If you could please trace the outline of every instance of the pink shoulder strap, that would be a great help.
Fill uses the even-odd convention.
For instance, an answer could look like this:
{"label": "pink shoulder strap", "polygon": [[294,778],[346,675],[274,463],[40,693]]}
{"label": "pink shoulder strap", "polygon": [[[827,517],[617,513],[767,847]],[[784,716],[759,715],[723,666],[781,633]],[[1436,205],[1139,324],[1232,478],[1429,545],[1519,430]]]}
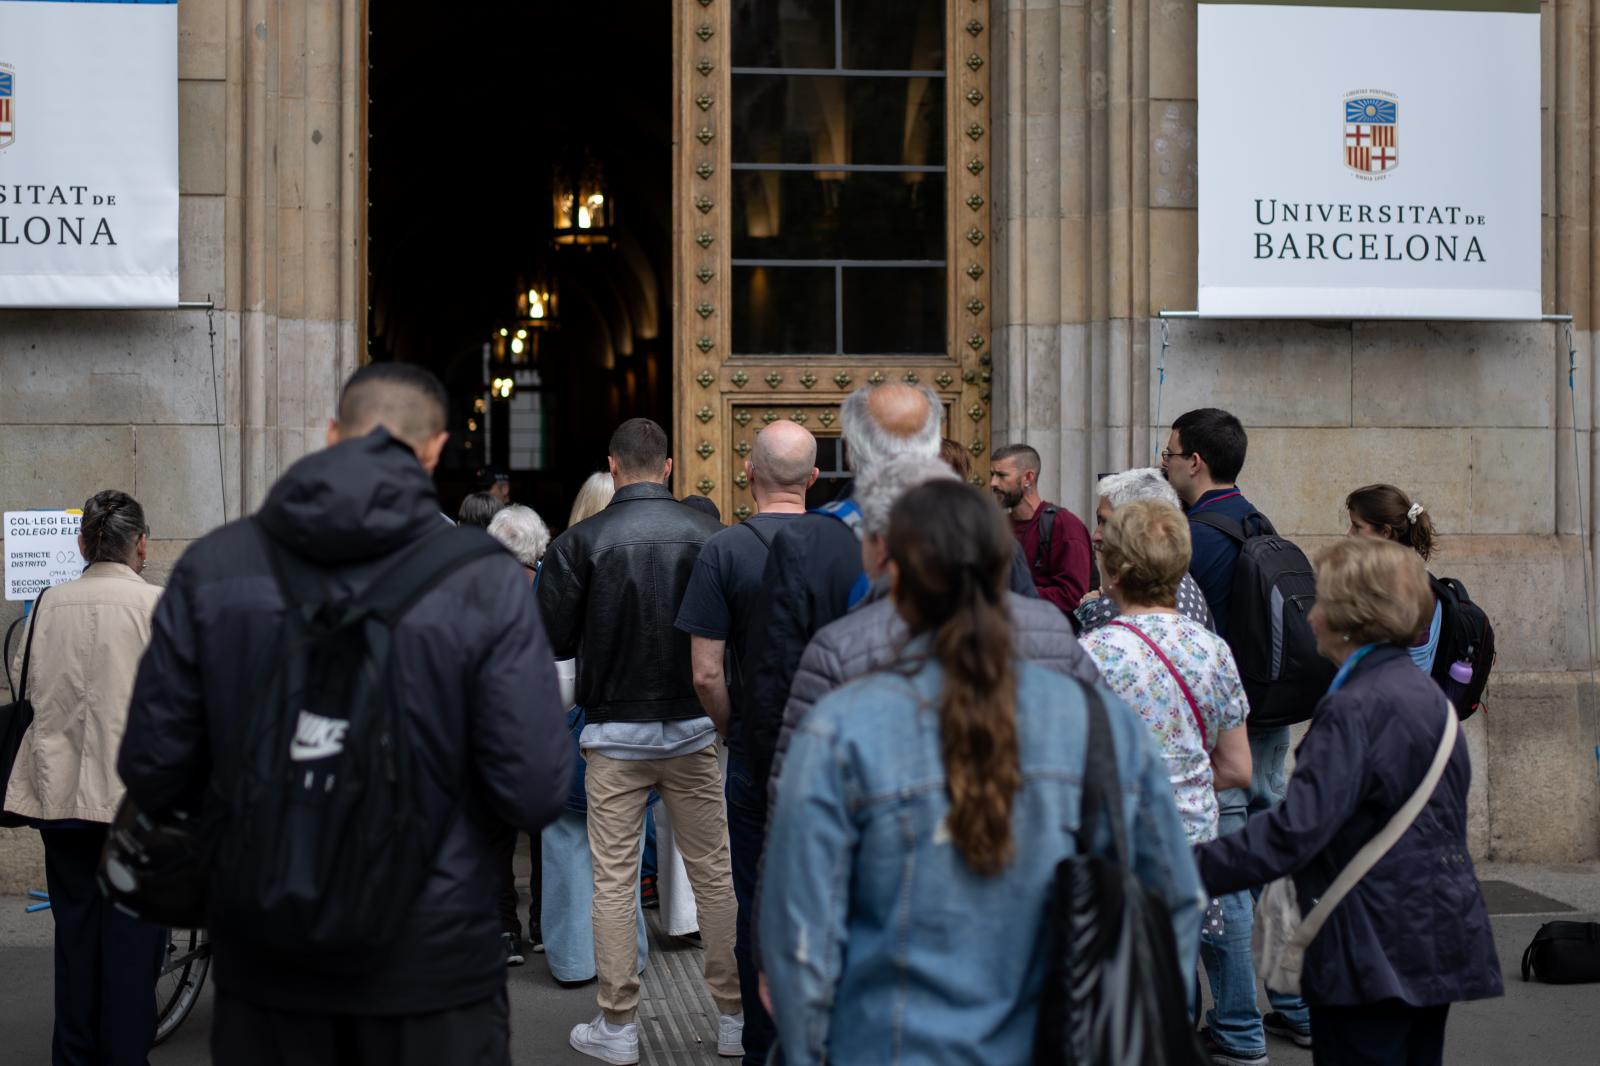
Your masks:
{"label": "pink shoulder strap", "polygon": [[1169,659],[1155,643],[1137,627],[1118,619],[1108,623],[1132,632],[1151,649],[1177,682],[1190,708],[1200,733],[1203,748],[1209,749],[1208,733],[1199,708],[1185,680]]}

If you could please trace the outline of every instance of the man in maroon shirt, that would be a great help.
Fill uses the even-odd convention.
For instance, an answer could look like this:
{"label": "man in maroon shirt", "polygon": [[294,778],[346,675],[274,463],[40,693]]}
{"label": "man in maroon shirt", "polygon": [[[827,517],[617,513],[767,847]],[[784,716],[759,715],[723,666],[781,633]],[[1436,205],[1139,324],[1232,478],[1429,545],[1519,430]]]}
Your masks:
{"label": "man in maroon shirt", "polygon": [[1021,545],[1039,595],[1070,616],[1089,587],[1091,567],[1090,536],[1084,524],[1070,511],[1042,500],[1036,487],[1042,462],[1037,451],[1026,444],[1011,444],[997,449],[991,457],[991,490],[1011,517],[1013,531]]}

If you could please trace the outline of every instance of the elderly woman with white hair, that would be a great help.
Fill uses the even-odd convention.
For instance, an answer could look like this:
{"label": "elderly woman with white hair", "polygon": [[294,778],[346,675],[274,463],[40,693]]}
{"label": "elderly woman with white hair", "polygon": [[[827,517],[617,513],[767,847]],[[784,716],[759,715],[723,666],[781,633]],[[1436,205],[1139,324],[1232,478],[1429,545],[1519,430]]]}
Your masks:
{"label": "elderly woman with white hair", "polygon": [[513,504],[501,508],[490,521],[487,528],[490,535],[503,544],[524,568],[530,584],[536,579],[542,559],[551,539],[550,531],[541,517],[529,507]]}
{"label": "elderly woman with white hair", "polygon": [[[547,525],[535,511],[523,505],[507,505],[493,512],[487,524],[487,532],[507,548],[523,567],[530,587],[536,581],[540,564],[551,537]],[[513,868],[517,831],[508,825],[496,828],[497,861],[501,872],[499,906],[508,967],[520,965],[525,961],[523,934]],[[536,953],[544,950],[540,918],[543,876],[540,849],[532,850],[532,869],[527,943]],[[570,672],[562,675],[563,699],[570,705]],[[478,494],[496,502],[486,493]],[[463,505],[463,523],[467,522]]]}
{"label": "elderly woman with white hair", "polygon": [[[1103,476],[1097,484],[1098,505],[1095,514],[1095,527],[1091,536],[1093,550],[1098,560],[1103,544],[1105,527],[1118,507],[1140,500],[1154,500],[1166,503],[1181,510],[1180,499],[1159,468],[1137,468]],[[1098,588],[1087,593],[1074,613],[1080,632],[1085,634],[1106,624],[1118,617],[1120,610],[1115,600]],[[1175,607],[1178,614],[1214,630],[1213,620],[1204,594],[1191,575],[1185,573],[1177,589]]]}

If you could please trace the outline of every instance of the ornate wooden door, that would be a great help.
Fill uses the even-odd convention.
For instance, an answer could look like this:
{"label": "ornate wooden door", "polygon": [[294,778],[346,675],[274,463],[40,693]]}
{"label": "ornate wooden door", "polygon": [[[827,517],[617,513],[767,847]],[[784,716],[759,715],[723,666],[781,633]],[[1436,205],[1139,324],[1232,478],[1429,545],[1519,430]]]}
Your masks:
{"label": "ornate wooden door", "polygon": [[674,367],[676,490],[709,496],[730,517],[746,517],[755,507],[742,468],[756,431],[777,418],[793,418],[824,439],[838,435],[838,403],[862,384],[896,380],[928,384],[944,399],[947,432],[981,461],[990,447],[988,0],[675,0],[675,89]]}

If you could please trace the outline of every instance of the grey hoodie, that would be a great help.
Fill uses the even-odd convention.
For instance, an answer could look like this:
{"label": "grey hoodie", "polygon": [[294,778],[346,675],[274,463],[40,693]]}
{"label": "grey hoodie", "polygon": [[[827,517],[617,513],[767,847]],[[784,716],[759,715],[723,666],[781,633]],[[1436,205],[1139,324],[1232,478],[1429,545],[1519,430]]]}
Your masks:
{"label": "grey hoodie", "polygon": [[[887,593],[886,583],[879,581],[870,598],[839,619],[821,628],[805,649],[788,695],[768,787],[769,806],[776,800],[783,759],[795,730],[817,701],[847,683],[894,661],[906,639],[906,628]],[[1018,657],[1090,684],[1098,680],[1097,668],[1075,637],[1068,617],[1047,600],[1025,598],[1013,592],[1008,594],[1013,621],[1013,638]]]}

